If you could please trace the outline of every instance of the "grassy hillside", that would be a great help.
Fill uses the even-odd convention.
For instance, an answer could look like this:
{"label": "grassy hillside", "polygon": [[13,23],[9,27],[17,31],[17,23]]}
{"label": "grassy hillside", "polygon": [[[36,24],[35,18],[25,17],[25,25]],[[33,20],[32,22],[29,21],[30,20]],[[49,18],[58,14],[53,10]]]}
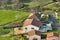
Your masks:
{"label": "grassy hillside", "polygon": [[[26,16],[28,16],[29,15],[29,12],[23,12],[23,11],[15,11],[15,10],[0,10],[0,24],[6,23],[11,21],[16,20],[17,17],[20,17],[19,21],[21,22],[24,18],[26,18]],[[16,17],[16,16],[18,16]]]}
{"label": "grassy hillside", "polygon": [[[7,23],[12,21],[15,22],[22,22],[30,13],[31,12],[26,12],[13,10],[0,10],[0,25],[3,24]],[[1,26],[0,27],[0,35],[8,32],[12,32],[12,29],[3,29],[3,25]],[[13,20],[17,20],[18,21],[15,21]],[[18,18],[19,19],[17,19],[17,18]]]}

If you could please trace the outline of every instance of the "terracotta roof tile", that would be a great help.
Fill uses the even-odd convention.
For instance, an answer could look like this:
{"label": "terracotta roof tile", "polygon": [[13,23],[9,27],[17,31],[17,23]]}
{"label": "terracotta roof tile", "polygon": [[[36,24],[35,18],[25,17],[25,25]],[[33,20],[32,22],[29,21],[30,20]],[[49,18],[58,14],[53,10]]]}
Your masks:
{"label": "terracotta roof tile", "polygon": [[47,38],[54,37],[54,36],[59,37],[59,34],[52,32],[47,34]]}
{"label": "terracotta roof tile", "polygon": [[33,20],[34,19],[26,19],[23,24],[23,27],[31,24]]}
{"label": "terracotta roof tile", "polygon": [[34,19],[26,19],[23,24],[23,27],[29,25],[33,25],[39,27],[41,26],[41,22]]}

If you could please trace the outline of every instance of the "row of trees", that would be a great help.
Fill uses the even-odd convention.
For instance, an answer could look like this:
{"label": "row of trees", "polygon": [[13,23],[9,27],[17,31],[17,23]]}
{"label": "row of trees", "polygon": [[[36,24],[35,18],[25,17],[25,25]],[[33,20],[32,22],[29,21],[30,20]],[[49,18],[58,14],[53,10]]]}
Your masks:
{"label": "row of trees", "polygon": [[[42,5],[43,5],[47,2],[44,2],[49,0],[44,0],[46,1],[42,0],[0,0],[0,9],[15,9],[13,10],[18,9],[24,8],[27,9],[33,9],[39,11],[41,11],[42,7]],[[56,0],[52,0],[51,4],[52,2],[56,2]],[[27,3],[29,4],[26,4]],[[49,4],[49,3],[48,2],[48,4]],[[28,6],[28,7],[27,8],[27,6]]]}
{"label": "row of trees", "polygon": [[22,2],[22,0],[20,3],[20,0],[0,0],[0,9],[18,9]]}

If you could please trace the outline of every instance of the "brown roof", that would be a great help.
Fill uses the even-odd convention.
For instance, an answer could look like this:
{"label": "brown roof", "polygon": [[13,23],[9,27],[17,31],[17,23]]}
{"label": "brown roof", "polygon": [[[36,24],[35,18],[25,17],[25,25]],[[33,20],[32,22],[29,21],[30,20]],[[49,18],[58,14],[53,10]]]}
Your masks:
{"label": "brown roof", "polygon": [[27,33],[29,37],[30,36],[37,35],[41,36],[41,32],[36,30],[33,30]]}
{"label": "brown roof", "polygon": [[23,24],[23,28],[24,26],[33,25],[39,27],[41,26],[41,22],[34,19],[26,19]]}
{"label": "brown roof", "polygon": [[59,34],[52,32],[51,32],[47,34],[47,38],[54,37],[54,36],[59,37]]}
{"label": "brown roof", "polygon": [[39,19],[40,22],[40,20],[41,14],[37,13],[31,13],[28,18]]}
{"label": "brown roof", "polygon": [[60,2],[60,0],[57,1]]}
{"label": "brown roof", "polygon": [[30,17],[34,15],[36,13],[32,13],[27,17]]}

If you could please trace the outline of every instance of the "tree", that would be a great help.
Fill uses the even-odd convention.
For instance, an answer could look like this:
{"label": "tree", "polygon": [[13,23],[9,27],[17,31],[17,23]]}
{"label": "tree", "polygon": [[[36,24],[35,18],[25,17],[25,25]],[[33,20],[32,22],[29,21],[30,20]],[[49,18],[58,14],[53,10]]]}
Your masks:
{"label": "tree", "polygon": [[3,10],[4,8],[7,4],[7,1],[9,0],[0,0],[0,6],[2,6]]}
{"label": "tree", "polygon": [[30,2],[29,8],[33,11],[37,12],[40,8],[41,4],[40,6],[40,0],[30,0],[33,2]]}
{"label": "tree", "polygon": [[15,9],[19,9],[19,3],[20,5],[19,0],[12,0],[12,4],[13,4],[12,8]]}

